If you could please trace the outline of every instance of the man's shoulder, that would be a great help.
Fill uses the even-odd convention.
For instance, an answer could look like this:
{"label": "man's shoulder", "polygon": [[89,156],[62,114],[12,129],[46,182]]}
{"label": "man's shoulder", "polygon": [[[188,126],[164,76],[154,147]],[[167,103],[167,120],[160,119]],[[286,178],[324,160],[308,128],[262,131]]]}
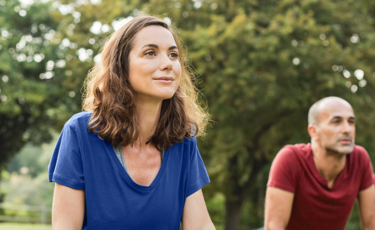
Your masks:
{"label": "man's shoulder", "polygon": [[350,158],[358,159],[356,160],[360,161],[364,162],[363,161],[367,163],[370,159],[369,160],[369,156],[365,148],[361,146],[357,145],[355,145],[352,152],[351,151]]}
{"label": "man's shoulder", "polygon": [[360,154],[364,154],[368,155],[368,154],[365,148],[359,145],[354,145],[353,152],[354,153]]}
{"label": "man's shoulder", "polygon": [[286,155],[291,156],[291,155],[295,156],[304,157],[308,156],[311,151],[311,146],[308,142],[308,144],[299,143],[299,144],[290,145],[286,145],[279,151],[278,155]]}
{"label": "man's shoulder", "polygon": [[294,145],[287,145],[282,148],[277,154],[273,161],[270,172],[269,177],[268,186],[274,187],[293,193],[295,193],[298,182],[305,169],[308,165],[308,155],[311,150],[310,144],[296,144]]}
{"label": "man's shoulder", "polygon": [[308,157],[311,151],[311,147],[310,144],[295,144],[293,145],[287,145],[282,148],[277,154],[274,160],[274,164],[278,165],[279,164],[286,166],[284,165],[293,165],[293,167],[297,167],[297,165],[301,165],[299,164],[305,165],[308,159]]}

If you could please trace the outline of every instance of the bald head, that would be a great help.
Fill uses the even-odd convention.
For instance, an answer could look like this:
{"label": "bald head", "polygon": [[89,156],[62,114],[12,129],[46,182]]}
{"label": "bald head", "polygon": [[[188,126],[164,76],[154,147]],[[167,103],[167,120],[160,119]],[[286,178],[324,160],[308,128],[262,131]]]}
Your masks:
{"label": "bald head", "polygon": [[341,104],[344,106],[349,106],[351,109],[351,105],[345,100],[341,98],[333,96],[329,97],[326,97],[318,101],[311,106],[309,110],[308,117],[308,124],[311,125],[315,124],[315,125],[319,124],[319,117],[322,111],[327,108],[333,105]]}
{"label": "bald head", "polygon": [[311,143],[314,147],[314,151],[319,152],[333,154],[338,154],[341,156],[351,153],[354,147],[355,139],[355,118],[353,109],[349,103],[343,99],[338,97],[327,97],[318,101],[312,105],[309,111],[308,118],[309,125],[308,126],[308,131],[311,138]]}

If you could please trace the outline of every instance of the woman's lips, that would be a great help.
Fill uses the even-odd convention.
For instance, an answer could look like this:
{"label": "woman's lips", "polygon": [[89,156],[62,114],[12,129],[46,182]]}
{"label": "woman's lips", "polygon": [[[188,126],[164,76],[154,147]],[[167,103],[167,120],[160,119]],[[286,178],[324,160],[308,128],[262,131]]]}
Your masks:
{"label": "woman's lips", "polygon": [[154,78],[153,80],[160,82],[166,83],[170,83],[174,81],[174,78],[172,77],[160,77],[158,78]]}

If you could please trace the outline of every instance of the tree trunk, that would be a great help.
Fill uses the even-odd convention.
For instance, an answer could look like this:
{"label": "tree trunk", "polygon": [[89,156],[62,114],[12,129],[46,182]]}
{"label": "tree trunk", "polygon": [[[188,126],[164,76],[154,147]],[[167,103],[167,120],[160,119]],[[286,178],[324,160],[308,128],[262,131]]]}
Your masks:
{"label": "tree trunk", "polygon": [[225,204],[226,215],[225,216],[225,230],[240,230],[240,226],[241,212],[243,201],[241,198],[236,198],[238,199],[226,199]]}

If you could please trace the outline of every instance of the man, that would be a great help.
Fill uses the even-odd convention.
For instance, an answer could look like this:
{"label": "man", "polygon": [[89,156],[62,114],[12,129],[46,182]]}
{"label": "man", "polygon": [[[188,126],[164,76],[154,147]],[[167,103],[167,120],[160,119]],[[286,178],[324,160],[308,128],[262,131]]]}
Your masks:
{"label": "man", "polygon": [[375,230],[375,178],[369,157],[365,149],[354,144],[355,136],[355,119],[353,109],[347,101],[337,97],[326,97],[317,102],[310,108],[308,116],[308,132],[311,138],[311,144],[305,144],[289,145],[282,148],[275,158],[271,167],[266,195],[265,222],[265,230],[344,230],[356,198],[358,198],[362,229],[369,230]]}

